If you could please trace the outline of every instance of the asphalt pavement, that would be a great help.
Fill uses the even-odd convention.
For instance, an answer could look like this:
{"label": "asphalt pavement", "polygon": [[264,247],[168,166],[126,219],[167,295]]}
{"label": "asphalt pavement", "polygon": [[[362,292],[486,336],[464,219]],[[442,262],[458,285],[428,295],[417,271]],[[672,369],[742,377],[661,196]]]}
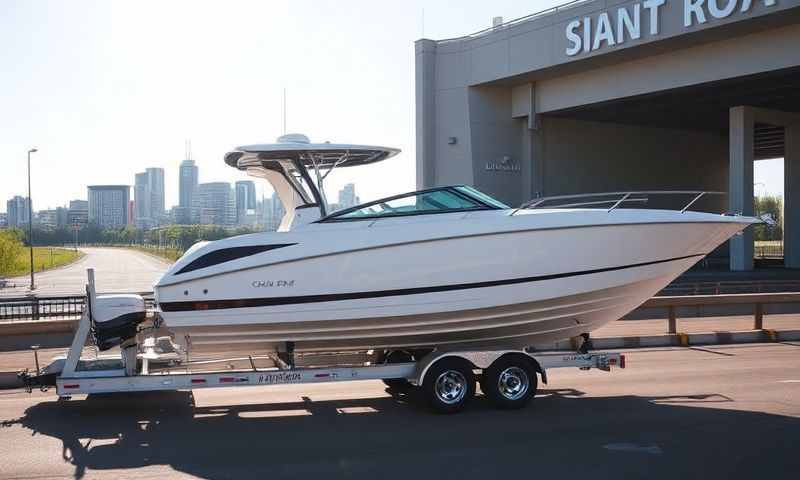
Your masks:
{"label": "asphalt pavement", "polygon": [[[41,296],[84,294],[87,280],[87,268],[94,268],[97,288],[97,292],[135,292],[152,291],[152,286],[169,266],[168,262],[157,257],[133,250],[122,248],[95,248],[88,247],[78,249],[85,253],[84,257],[73,263],[63,267],[35,274],[36,289],[34,293]],[[28,276],[8,278],[8,283],[17,287],[0,289],[0,296],[17,296],[30,294]]]}
{"label": "asphalt pavement", "polygon": [[491,479],[496,478],[771,478],[796,478],[800,469],[800,342],[643,350],[627,352],[628,368],[607,372],[566,369],[549,371],[550,384],[543,387],[530,407],[520,411],[495,411],[478,395],[462,414],[447,416],[430,414],[416,395],[387,391],[382,383],[374,381],[306,386],[251,387],[144,394],[95,395],[57,402],[53,392],[28,394],[21,391],[0,391],[0,478],[367,478]]}

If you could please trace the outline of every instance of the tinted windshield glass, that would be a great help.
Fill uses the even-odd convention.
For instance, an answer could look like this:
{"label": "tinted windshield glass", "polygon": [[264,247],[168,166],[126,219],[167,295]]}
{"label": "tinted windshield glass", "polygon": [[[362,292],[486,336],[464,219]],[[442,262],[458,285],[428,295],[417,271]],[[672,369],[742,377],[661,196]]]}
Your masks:
{"label": "tinted windshield glass", "polygon": [[332,219],[349,219],[404,215],[423,213],[438,213],[450,211],[457,211],[488,208],[480,202],[448,189],[437,190],[410,194],[393,199],[375,202],[358,209],[344,212],[340,214],[333,214]]}
{"label": "tinted windshield glass", "polygon": [[464,185],[453,187],[461,192],[466,194],[472,197],[474,197],[487,204],[501,209],[509,209],[510,207],[496,199],[474,188]]}

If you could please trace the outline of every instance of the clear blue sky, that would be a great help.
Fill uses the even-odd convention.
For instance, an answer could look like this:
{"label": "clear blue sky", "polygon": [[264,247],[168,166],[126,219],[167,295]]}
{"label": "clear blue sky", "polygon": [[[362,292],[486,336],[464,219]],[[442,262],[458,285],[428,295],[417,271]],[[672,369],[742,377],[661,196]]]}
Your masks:
{"label": "clear blue sky", "polygon": [[[563,0],[419,1],[390,2],[373,0],[307,1],[25,1],[3,0],[0,4],[0,166],[0,211],[11,196],[26,193],[25,151],[33,145],[40,149],[33,161],[33,193],[36,210],[63,205],[70,199],[86,198],[86,184],[133,184],[135,173],[149,166],[166,168],[167,206],[177,203],[177,166],[184,157],[184,140],[190,139],[202,182],[245,178],[222,163],[223,153],[238,145],[273,141],[282,131],[282,89],[288,90],[288,131],[305,133],[313,140],[399,146],[404,154],[380,165],[334,173],[328,184],[331,195],[347,181],[355,181],[362,200],[414,189],[414,41],[424,35],[433,39],[463,35],[490,26],[493,15],[512,19],[558,4]],[[766,187],[769,192],[779,192],[772,167]]]}

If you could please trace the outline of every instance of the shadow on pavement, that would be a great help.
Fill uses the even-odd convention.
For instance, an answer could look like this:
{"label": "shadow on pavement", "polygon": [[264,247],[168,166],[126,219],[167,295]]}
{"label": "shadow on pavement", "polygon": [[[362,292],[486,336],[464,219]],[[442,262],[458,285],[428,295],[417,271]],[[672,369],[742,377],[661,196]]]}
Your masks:
{"label": "shadow on pavement", "polygon": [[60,439],[63,460],[74,466],[74,476],[80,478],[88,471],[132,468],[155,464],[168,465],[178,471],[206,478],[289,477],[347,478],[378,474],[382,478],[540,478],[546,475],[571,478],[796,478],[800,465],[796,450],[800,434],[800,418],[725,409],[733,400],[713,393],[675,397],[585,397],[577,390],[543,390],[527,410],[495,411],[480,396],[460,415],[444,416],[428,413],[420,401],[398,393],[386,398],[217,406],[195,406],[191,392],[177,392],[91,396],[82,401],[46,402],[30,407],[21,419],[5,423],[6,427],[20,425],[34,433]]}

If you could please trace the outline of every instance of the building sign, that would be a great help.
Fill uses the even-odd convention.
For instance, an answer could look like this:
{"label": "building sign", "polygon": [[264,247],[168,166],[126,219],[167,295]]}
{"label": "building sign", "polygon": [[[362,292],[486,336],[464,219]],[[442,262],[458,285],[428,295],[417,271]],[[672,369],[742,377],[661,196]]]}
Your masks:
{"label": "building sign", "polygon": [[510,156],[504,156],[498,161],[491,161],[486,163],[485,168],[486,171],[519,172],[521,171],[520,165],[516,162],[512,160]]}
{"label": "building sign", "polygon": [[[619,7],[616,11],[604,12],[594,17],[586,17],[569,22],[566,27],[567,48],[565,52],[568,57],[597,50],[603,47],[613,47],[624,43],[629,40],[635,40],[644,36],[657,36],[659,32],[659,20],[660,10],[668,1],[683,2],[683,27],[686,28],[707,23],[710,18],[722,19],[737,14],[745,14],[751,10],[755,2],[760,2],[768,7],[776,5],[777,0],[646,0],[632,5]],[[648,29],[642,29],[642,18],[648,19]]]}

